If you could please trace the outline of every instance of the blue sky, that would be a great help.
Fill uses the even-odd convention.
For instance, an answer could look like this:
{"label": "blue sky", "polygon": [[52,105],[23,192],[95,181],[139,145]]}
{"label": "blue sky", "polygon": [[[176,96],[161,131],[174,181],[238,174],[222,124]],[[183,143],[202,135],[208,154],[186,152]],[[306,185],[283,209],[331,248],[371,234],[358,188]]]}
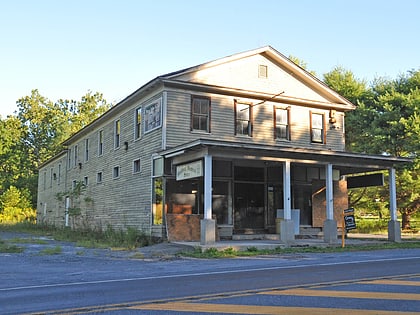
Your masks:
{"label": "blue sky", "polygon": [[32,89],[39,89],[41,94],[53,101],[63,98],[79,100],[88,91],[101,92],[109,102],[117,102],[156,76],[237,53],[269,45],[287,56],[292,55],[306,62],[309,70],[315,71],[319,77],[339,65],[353,72],[357,78],[364,79],[368,82],[379,75],[394,78],[408,70],[420,68],[420,55],[419,24],[420,0],[354,0],[350,1],[330,0],[157,0],[150,1],[132,0],[75,0],[69,1],[47,0],[0,0],[0,115],[4,118],[16,110],[15,104],[18,99],[30,94]]}

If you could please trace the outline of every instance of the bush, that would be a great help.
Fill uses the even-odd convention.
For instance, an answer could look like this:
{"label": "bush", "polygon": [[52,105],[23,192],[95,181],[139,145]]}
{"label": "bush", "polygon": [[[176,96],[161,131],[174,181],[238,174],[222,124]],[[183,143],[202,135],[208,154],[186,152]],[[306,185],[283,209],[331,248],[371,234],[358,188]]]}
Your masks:
{"label": "bush", "polygon": [[12,185],[8,190],[6,190],[0,198],[0,223],[8,223],[31,222],[35,222],[36,216],[36,210],[31,207],[28,191],[24,190],[20,190]]}

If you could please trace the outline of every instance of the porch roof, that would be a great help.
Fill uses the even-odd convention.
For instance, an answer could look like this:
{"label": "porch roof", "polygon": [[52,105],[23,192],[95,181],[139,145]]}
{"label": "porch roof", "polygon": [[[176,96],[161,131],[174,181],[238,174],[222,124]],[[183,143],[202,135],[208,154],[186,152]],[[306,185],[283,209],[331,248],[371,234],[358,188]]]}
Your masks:
{"label": "porch roof", "polygon": [[293,163],[318,164],[333,164],[333,168],[340,170],[340,175],[354,174],[373,171],[385,170],[400,165],[413,162],[411,158],[364,154],[341,151],[323,150],[285,146],[275,146],[245,142],[236,142],[205,139],[199,139],[159,152],[163,157],[176,157],[174,160],[175,164],[179,164],[201,158],[206,154],[210,154],[214,157],[236,159],[242,159],[266,161],[276,161],[289,160]]}

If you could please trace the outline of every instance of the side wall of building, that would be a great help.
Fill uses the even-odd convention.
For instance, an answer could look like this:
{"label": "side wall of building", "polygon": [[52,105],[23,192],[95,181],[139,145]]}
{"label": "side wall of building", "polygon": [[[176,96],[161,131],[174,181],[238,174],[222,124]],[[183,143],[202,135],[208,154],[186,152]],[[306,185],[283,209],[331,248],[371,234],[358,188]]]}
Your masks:
{"label": "side wall of building", "polygon": [[[56,160],[49,162],[40,169],[40,175],[38,193],[38,219],[59,226],[65,226],[65,198],[70,197],[70,212],[69,225],[76,228],[90,228],[105,229],[111,226],[115,229],[124,229],[131,227],[142,230],[146,233],[151,233],[151,188],[152,158],[154,153],[162,149],[162,120],[149,125],[149,130],[145,130],[144,125],[141,126],[140,137],[136,138],[136,110],[155,103],[162,105],[162,92],[151,94],[126,102],[123,109],[116,115],[100,124],[88,132],[82,132],[69,143],[67,154]],[[56,170],[59,161],[62,165],[61,169],[63,174],[62,184],[58,185],[55,180],[50,187],[49,176],[51,167]],[[119,120],[119,146],[115,145],[116,125]],[[47,186],[43,190],[45,173]],[[82,187],[80,194],[75,188]],[[44,216],[45,203],[47,211]],[[140,122],[144,124],[144,119]]]}

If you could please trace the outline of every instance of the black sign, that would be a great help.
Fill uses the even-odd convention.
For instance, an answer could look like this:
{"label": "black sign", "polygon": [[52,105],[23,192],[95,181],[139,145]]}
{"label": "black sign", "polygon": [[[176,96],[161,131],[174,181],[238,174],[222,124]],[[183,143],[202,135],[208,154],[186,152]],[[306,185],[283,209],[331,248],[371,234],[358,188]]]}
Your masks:
{"label": "black sign", "polygon": [[356,223],[354,215],[354,210],[353,208],[349,208],[349,209],[344,210],[344,215],[345,229],[348,231],[354,229],[356,229]]}
{"label": "black sign", "polygon": [[377,173],[373,174],[358,176],[351,176],[347,177],[347,187],[348,189],[353,188],[366,187],[379,186],[383,186],[384,184],[384,177],[382,173]]}

